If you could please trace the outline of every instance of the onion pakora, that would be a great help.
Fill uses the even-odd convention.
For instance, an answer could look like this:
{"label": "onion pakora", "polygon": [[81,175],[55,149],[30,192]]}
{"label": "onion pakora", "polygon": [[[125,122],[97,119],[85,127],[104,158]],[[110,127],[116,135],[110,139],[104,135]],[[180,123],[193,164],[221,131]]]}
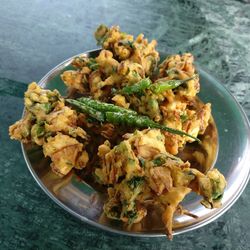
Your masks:
{"label": "onion pakora", "polygon": [[[148,215],[147,204],[152,204],[162,209],[162,218],[168,238],[172,240],[174,215],[179,213],[194,216],[186,210],[180,204],[188,193],[194,192],[203,197],[201,204],[208,208],[216,208],[221,206],[221,201],[226,184],[224,176],[215,168],[203,172],[197,169],[194,163],[181,158],[181,153],[189,145],[200,142],[200,137],[205,134],[211,120],[211,104],[201,102],[197,97],[201,87],[198,74],[195,68],[193,54],[185,53],[181,55],[171,55],[161,62],[159,54],[156,49],[157,42],[153,39],[150,43],[141,33],[135,38],[131,35],[121,31],[117,25],[110,28],[100,24],[95,33],[96,42],[103,47],[95,58],[82,55],[74,58],[72,62],[73,70],[66,70],[61,75],[61,79],[68,88],[69,94],[68,98],[63,98],[57,90],[44,90],[35,83],[31,83],[25,93],[25,114],[21,120],[10,126],[9,131],[10,137],[25,143],[33,143],[42,147],[45,157],[50,157],[52,171],[59,176],[64,176],[74,169],[82,170],[83,174],[87,165],[88,172],[104,189],[108,197],[103,208],[104,213],[108,218],[121,221],[127,225],[139,223]],[[205,156],[196,150],[193,154],[201,163]]]}
{"label": "onion pakora", "polygon": [[25,105],[25,113],[23,118],[10,126],[9,131],[11,139],[15,139],[25,143],[30,143],[32,142],[43,147],[44,155],[50,157],[52,161],[51,166],[53,171],[58,175],[63,176],[69,173],[72,168],[84,168],[88,161],[88,154],[85,149],[85,145],[88,140],[88,135],[82,128],[77,125],[78,115],[76,111],[66,106],[63,98],[62,98],[57,90],[50,91],[42,89],[35,83],[31,83],[25,93],[25,97],[24,101]]}

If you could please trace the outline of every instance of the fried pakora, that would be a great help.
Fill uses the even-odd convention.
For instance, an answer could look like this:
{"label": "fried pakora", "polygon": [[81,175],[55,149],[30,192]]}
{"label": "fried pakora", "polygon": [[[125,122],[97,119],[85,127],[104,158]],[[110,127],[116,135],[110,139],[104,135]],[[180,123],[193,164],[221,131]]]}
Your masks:
{"label": "fried pakora", "polygon": [[82,128],[77,125],[78,119],[78,115],[76,111],[71,109],[65,105],[64,100],[57,90],[44,90],[34,82],[29,85],[28,89],[25,93],[25,97],[24,101],[25,105],[25,112],[24,117],[9,128],[10,137],[13,139],[19,140],[24,143],[30,143],[32,142],[43,147],[44,156],[49,156],[52,162],[51,165],[53,171],[58,175],[63,176],[69,173],[72,168],[76,168],[80,169],[85,167],[88,161],[88,154],[85,149],[85,145],[88,139],[88,135]]}
{"label": "fried pakora", "polygon": [[[172,240],[173,230],[173,222],[175,214],[185,214],[196,218],[180,204],[188,193],[194,192],[203,197],[201,204],[208,208],[216,208],[220,206],[226,183],[224,176],[215,168],[202,171],[197,169],[194,161],[184,161],[182,152],[190,145],[198,145],[199,140],[204,140],[204,147],[209,148],[207,136],[202,137],[206,132],[212,119],[211,114],[211,104],[201,102],[197,96],[201,87],[198,73],[194,65],[194,59],[193,54],[171,55],[160,62],[160,56],[156,49],[156,39],[149,42],[141,33],[135,38],[131,35],[121,31],[117,25],[110,28],[100,24],[95,33],[96,42],[103,47],[96,57],[89,57],[85,54],[75,57],[72,62],[73,69],[62,72],[61,78],[69,91],[69,98],[63,98],[57,90],[47,90],[43,89],[35,83],[30,84],[24,98],[25,110],[24,117],[9,128],[10,137],[25,143],[33,143],[42,147],[44,155],[51,159],[51,170],[59,176],[65,176],[73,169],[84,169],[88,165],[87,171],[106,192],[107,198],[103,208],[104,213],[108,218],[121,221],[127,225],[141,223],[148,214],[147,204],[151,204],[162,210],[161,215],[168,238]],[[192,159],[201,164],[207,156],[201,151],[193,150]]]}
{"label": "fried pakora", "polygon": [[123,141],[118,145],[111,149],[108,141],[99,146],[98,154],[101,159],[101,167],[94,170],[99,183],[106,185],[113,185],[108,190],[109,198],[104,206],[104,211],[109,218],[131,223],[139,223],[147,214],[145,204],[145,200],[152,200],[160,206],[163,206],[164,212],[162,216],[163,221],[166,226],[166,233],[170,239],[172,236],[172,223],[174,214],[177,210],[181,202],[187,194],[193,191],[200,195],[205,199],[200,203],[209,208],[218,207],[226,184],[225,178],[217,169],[213,169],[204,174],[196,169],[190,167],[190,162],[184,162],[179,158],[167,152],[165,146],[165,138],[159,130],[152,129],[148,130],[136,131],[132,134],[124,136],[128,139]]}

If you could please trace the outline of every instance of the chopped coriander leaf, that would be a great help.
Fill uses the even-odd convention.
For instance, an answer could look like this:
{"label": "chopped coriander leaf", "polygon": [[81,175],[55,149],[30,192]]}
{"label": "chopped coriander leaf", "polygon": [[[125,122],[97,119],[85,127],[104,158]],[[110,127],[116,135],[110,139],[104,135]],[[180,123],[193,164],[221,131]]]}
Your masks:
{"label": "chopped coriander leaf", "polygon": [[43,136],[45,132],[44,127],[38,126],[36,131],[37,137],[39,137]]}
{"label": "chopped coriander leaf", "polygon": [[145,160],[143,158],[139,157],[139,161],[142,168],[145,168]]}
{"label": "chopped coriander leaf", "polygon": [[133,41],[126,40],[122,40],[118,43],[121,45],[128,46],[133,49],[135,48]]}
{"label": "chopped coriander leaf", "polygon": [[153,160],[154,165],[159,166],[163,165],[166,161],[165,160],[163,157],[158,157]]}
{"label": "chopped coriander leaf", "polygon": [[52,109],[52,105],[49,103],[43,103],[45,104],[40,104],[42,108],[45,112],[46,114],[50,113],[50,112]]}
{"label": "chopped coriander leaf", "polygon": [[132,224],[137,217],[137,212],[133,210],[129,211],[128,211],[124,214],[128,219],[128,224]]}
{"label": "chopped coriander leaf", "polygon": [[99,68],[99,64],[97,63],[95,59],[91,58],[90,57],[89,63],[88,61],[87,66],[92,70],[97,70]]}
{"label": "chopped coriander leaf", "polygon": [[183,115],[180,115],[181,122],[183,123],[188,120],[188,116],[185,114],[181,114]]}
{"label": "chopped coriander leaf", "polygon": [[144,183],[144,177],[139,176],[135,176],[131,178],[131,179],[127,181],[129,188],[133,190]]}

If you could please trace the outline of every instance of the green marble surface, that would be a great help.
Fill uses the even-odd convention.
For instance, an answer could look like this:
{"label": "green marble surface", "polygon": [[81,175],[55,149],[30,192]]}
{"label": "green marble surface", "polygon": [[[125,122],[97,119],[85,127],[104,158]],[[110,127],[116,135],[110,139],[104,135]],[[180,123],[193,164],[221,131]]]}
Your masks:
{"label": "green marble surface", "polygon": [[39,0],[28,1],[0,0],[0,32],[0,138],[1,142],[0,151],[0,249],[245,249],[249,249],[250,235],[250,195],[249,184],[238,201],[229,211],[214,222],[199,229],[180,235],[175,236],[172,242],[168,241],[164,238],[133,238],[107,233],[79,221],[64,211],[51,200],[46,195],[35,182],[28,170],[24,161],[19,143],[8,139],[8,126],[21,117],[23,106],[23,94],[28,82],[37,81],[53,67],[63,60],[73,55],[96,47],[92,34],[98,24],[103,23],[109,25],[118,24],[126,31],[135,34],[142,32],[148,37],[157,39],[159,43],[159,50],[173,53],[189,51],[194,54],[199,65],[218,79],[228,87],[245,109],[246,113],[250,118],[250,36],[249,32],[250,24],[250,4],[248,0],[236,1],[229,0],[193,1],[155,1],[151,0],[137,1],[117,1],[113,0],[87,1],[80,0],[70,1],[63,1],[53,0],[49,1]]}

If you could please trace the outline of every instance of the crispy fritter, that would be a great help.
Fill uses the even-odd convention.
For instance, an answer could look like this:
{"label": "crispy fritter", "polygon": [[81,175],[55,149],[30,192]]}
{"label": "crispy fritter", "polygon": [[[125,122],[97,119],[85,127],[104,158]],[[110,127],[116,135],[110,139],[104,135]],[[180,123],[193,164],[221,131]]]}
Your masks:
{"label": "crispy fritter", "polygon": [[33,120],[33,116],[31,113],[27,112],[26,112],[23,119],[19,120],[9,127],[9,134],[11,139],[13,139],[21,141],[23,143],[29,143],[31,140],[31,129]]}
{"label": "crispy fritter", "polygon": [[103,48],[100,53],[96,58],[86,58],[86,56],[81,56],[74,59],[72,65],[77,69],[63,72],[61,77],[64,82],[69,88],[74,89],[81,93],[86,92],[86,84],[92,95],[95,99],[102,99],[106,97],[110,94],[111,88],[120,88],[124,86],[133,84],[144,78],[146,76],[151,76],[159,60],[159,54],[155,49],[157,42],[154,40],[148,44],[148,40],[143,38],[143,34],[141,34],[134,40],[133,36],[120,31],[120,27],[116,26],[109,28],[101,24],[98,28],[95,34],[96,40]]}
{"label": "crispy fritter", "polygon": [[74,138],[70,137],[71,136],[60,134],[62,133],[57,133],[56,137],[49,137],[46,143],[44,143],[43,148],[44,155],[50,157],[52,161],[51,166],[53,171],[59,175],[59,176],[63,176],[69,173],[72,168],[81,169],[85,167],[87,163],[89,158],[87,153],[84,149],[83,145]]}
{"label": "crispy fritter", "polygon": [[166,232],[169,238],[172,239],[172,224],[174,214],[177,210],[181,202],[187,194],[193,191],[203,196],[202,204],[210,208],[217,207],[219,204],[226,185],[226,181],[222,174],[216,169],[210,170],[206,175],[195,169],[191,168],[189,162],[184,162],[179,158],[168,153],[165,148],[165,137],[161,134],[160,130],[152,129],[149,130],[137,131],[132,134],[125,135],[126,139],[112,149],[110,144],[107,140],[103,145],[99,146],[99,152],[98,154],[101,159],[101,167],[94,170],[99,183],[114,186],[108,190],[109,198],[104,207],[104,211],[109,218],[122,220],[127,223],[135,223],[141,221],[146,215],[146,207],[144,203],[146,199],[150,197],[164,207],[164,211],[162,215],[162,219],[166,227]]}
{"label": "crispy fritter", "polygon": [[[24,118],[17,122],[9,128],[9,132],[11,139],[19,140],[24,143],[28,143],[32,142],[43,147],[45,156],[49,156],[51,158],[52,162],[51,166],[53,171],[60,176],[66,175],[72,168],[81,168],[85,167],[88,161],[88,153],[84,150],[85,146],[84,145],[88,138],[87,133],[82,128],[77,125],[78,121],[78,116],[75,110],[74,110],[64,105],[64,100],[56,90],[52,91],[43,89],[34,82],[29,85],[28,89],[25,93],[25,114]],[[76,139],[76,138],[80,138],[81,142]]]}
{"label": "crispy fritter", "polygon": [[[96,109],[85,103],[79,109],[84,106],[93,111],[80,113],[65,105],[65,101],[56,90],[44,90],[35,83],[31,83],[25,93],[25,116],[9,128],[10,137],[25,143],[34,143],[42,147],[45,156],[50,157],[52,171],[60,176],[66,176],[73,168],[80,169],[86,168],[82,172],[84,176],[90,174],[90,180],[94,175],[97,182],[107,190],[107,199],[103,208],[104,212],[108,218],[122,221],[129,226],[135,223],[142,223],[148,212],[148,204],[156,206],[161,212],[162,218],[168,238],[172,240],[173,228],[173,220],[175,213],[184,214],[197,218],[192,214],[183,208],[180,204],[187,194],[193,191],[203,197],[202,204],[208,208],[215,208],[220,206],[222,197],[226,184],[224,176],[216,169],[210,170],[205,174],[194,168],[195,164],[192,159],[201,164],[207,156],[198,150],[192,152],[193,158],[188,162],[174,155],[180,155],[187,142],[191,143],[195,140],[187,136],[181,136],[182,131],[194,137],[204,134],[211,120],[211,104],[201,102],[196,96],[200,90],[200,81],[194,65],[194,58],[192,54],[170,55],[158,65],[160,59],[156,47],[157,43],[154,39],[150,42],[140,33],[135,39],[132,35],[122,32],[117,25],[110,28],[100,24],[95,33],[95,37],[98,43],[102,48],[99,54],[93,59],[84,54],[74,58],[71,64],[74,68],[63,72],[60,77],[67,87],[72,98],[82,95],[117,105],[124,109],[116,107],[114,112]],[[132,127],[125,126],[128,121],[124,119],[117,123],[114,119],[107,120],[108,114],[120,116],[120,112],[127,114],[127,109],[132,109],[126,119],[134,118],[138,115],[146,115],[140,121],[150,118],[154,122],[168,127],[181,131],[177,134],[150,128],[140,131],[136,130]],[[204,147],[209,155],[209,146],[205,138],[203,138]],[[110,110],[110,105],[101,103],[98,108],[102,105]],[[159,87],[165,86],[159,91],[154,91]],[[89,162],[89,155],[93,156]],[[144,87],[140,88],[142,82]]]}

